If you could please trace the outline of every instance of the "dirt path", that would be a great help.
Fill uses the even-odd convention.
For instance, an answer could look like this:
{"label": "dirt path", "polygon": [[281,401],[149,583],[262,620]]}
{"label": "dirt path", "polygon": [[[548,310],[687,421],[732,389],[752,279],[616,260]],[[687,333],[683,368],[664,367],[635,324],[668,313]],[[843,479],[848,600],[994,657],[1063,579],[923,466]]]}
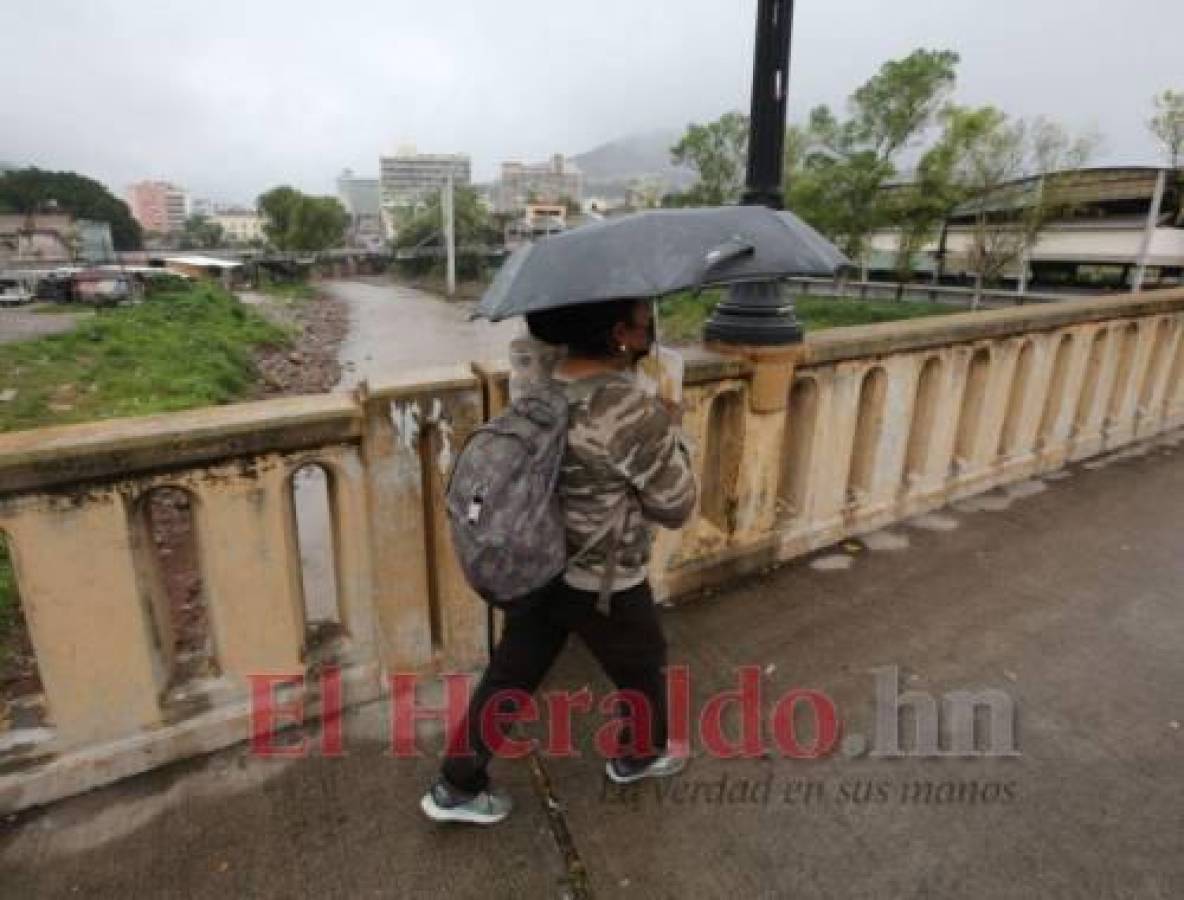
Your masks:
{"label": "dirt path", "polygon": [[48,314],[32,312],[26,309],[22,310],[0,308],[0,344],[33,339],[50,335],[68,332],[75,327],[79,319],[90,314],[82,313],[77,315],[69,313]]}
{"label": "dirt path", "polygon": [[255,360],[260,374],[255,397],[260,398],[328,392],[339,382],[342,370],[338,358],[339,349],[349,330],[349,305],[334,292],[320,284],[317,298],[293,302],[254,292],[243,292],[241,299],[281,325],[298,329],[300,334],[293,347],[264,349],[256,353]]}

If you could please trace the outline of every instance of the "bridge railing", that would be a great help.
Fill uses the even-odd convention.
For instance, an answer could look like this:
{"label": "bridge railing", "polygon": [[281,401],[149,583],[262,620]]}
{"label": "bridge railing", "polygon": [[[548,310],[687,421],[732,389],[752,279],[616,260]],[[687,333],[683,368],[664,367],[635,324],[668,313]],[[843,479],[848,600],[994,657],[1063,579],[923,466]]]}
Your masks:
{"label": "bridge railing", "polygon": [[[247,737],[251,676],[311,676],[330,663],[341,667],[347,704],[379,697],[393,671],[470,668],[485,661],[485,609],[467,588],[453,558],[441,501],[449,465],[469,432],[506,404],[507,368],[496,362],[425,371],[344,394],[274,400],[165,415],[0,435],[0,533],[6,536],[44,692],[44,725],[0,733],[0,810],[31,805]],[[1184,424],[1184,291],[1170,291],[832,330],[813,336],[770,376],[763,362],[696,349],[688,353],[685,424],[701,489],[697,509],[686,529],[659,534],[651,572],[659,596],[684,594],[1003,484],[1039,474]],[[184,497],[191,519],[198,599],[208,619],[208,664],[195,673],[178,648],[179,612],[165,587],[165,568],[148,509],[152,496],[165,489]],[[332,597],[310,596],[296,476],[312,469],[324,478]],[[309,677],[301,696],[310,715],[318,711],[317,679]],[[335,624],[332,641],[321,640],[316,625],[327,615]]]}
{"label": "bridge railing", "polygon": [[827,331],[807,340],[787,381],[784,409],[768,412],[751,410],[751,380],[742,372],[701,380],[694,361],[689,368],[687,428],[698,451],[696,463],[703,490],[697,517],[685,530],[661,534],[656,570],[665,593],[678,594],[811,551],[1003,484],[1030,478],[1184,424],[1184,290],[1098,299]]}
{"label": "bridge railing", "polygon": [[801,278],[788,279],[796,293],[806,296],[840,297],[867,300],[925,302],[970,307],[977,293],[982,308],[990,308],[1065,301],[1069,296],[1064,293],[987,289],[976,292],[973,288],[920,282],[867,281],[833,278]]}

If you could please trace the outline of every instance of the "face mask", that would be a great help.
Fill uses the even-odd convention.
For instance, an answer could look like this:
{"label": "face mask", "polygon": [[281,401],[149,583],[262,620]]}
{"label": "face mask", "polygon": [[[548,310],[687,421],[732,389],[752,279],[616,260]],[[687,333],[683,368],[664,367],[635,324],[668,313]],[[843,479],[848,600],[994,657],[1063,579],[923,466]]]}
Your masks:
{"label": "face mask", "polygon": [[647,330],[646,346],[642,349],[632,349],[628,351],[629,363],[631,367],[636,367],[639,362],[650,354],[655,342],[654,330],[652,320]]}
{"label": "face mask", "polygon": [[628,355],[630,367],[636,367],[640,361],[650,354],[650,346],[643,350],[630,350]]}
{"label": "face mask", "polygon": [[651,353],[652,349],[656,342],[656,324],[654,318],[651,317],[646,327],[646,346],[642,349],[630,349],[626,351],[626,356],[630,367],[636,367],[639,362]]}

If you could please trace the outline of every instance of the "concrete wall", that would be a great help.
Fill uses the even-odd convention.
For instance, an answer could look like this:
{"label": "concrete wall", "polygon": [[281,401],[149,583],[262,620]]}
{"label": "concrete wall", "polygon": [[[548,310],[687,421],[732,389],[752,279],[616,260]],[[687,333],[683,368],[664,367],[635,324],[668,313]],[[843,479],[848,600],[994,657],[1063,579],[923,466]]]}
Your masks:
{"label": "concrete wall", "polygon": [[[497,362],[422,372],[405,380],[364,386],[358,394],[294,398],[0,436],[0,529],[8,538],[47,700],[48,727],[0,734],[0,812],[30,806],[247,737],[247,677],[254,673],[302,674],[328,661],[342,665],[347,703],[379,697],[386,672],[480,667],[484,659],[485,609],[466,587],[452,556],[440,501],[449,465],[470,430],[505,404],[507,369]],[[786,351],[699,349],[687,359],[685,422],[702,488],[697,515],[682,532],[660,532],[652,573],[658,595],[678,596],[993,487],[1045,472],[1184,423],[1184,290],[1094,299],[828,331]],[[189,497],[213,647],[214,673],[179,684],[171,628],[142,514],[146,496],[159,487],[179,488]],[[293,474],[312,464],[325,472],[340,638],[328,652],[313,649],[293,511]],[[319,710],[314,681],[303,695],[310,716]]]}

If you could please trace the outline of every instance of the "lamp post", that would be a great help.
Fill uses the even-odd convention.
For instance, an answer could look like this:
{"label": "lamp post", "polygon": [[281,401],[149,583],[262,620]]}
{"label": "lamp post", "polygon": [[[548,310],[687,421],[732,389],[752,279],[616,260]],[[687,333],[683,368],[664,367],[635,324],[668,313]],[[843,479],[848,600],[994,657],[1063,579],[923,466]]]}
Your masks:
{"label": "lamp post", "polygon": [[[781,183],[786,122],[786,106],[794,0],[758,0],[746,186],[741,203],[749,205],[763,205],[780,210],[783,204]],[[802,342],[802,330],[796,318],[792,299],[780,281],[740,283],[730,287],[726,298],[719,303],[703,329],[705,341],[759,347],[780,346]]]}

